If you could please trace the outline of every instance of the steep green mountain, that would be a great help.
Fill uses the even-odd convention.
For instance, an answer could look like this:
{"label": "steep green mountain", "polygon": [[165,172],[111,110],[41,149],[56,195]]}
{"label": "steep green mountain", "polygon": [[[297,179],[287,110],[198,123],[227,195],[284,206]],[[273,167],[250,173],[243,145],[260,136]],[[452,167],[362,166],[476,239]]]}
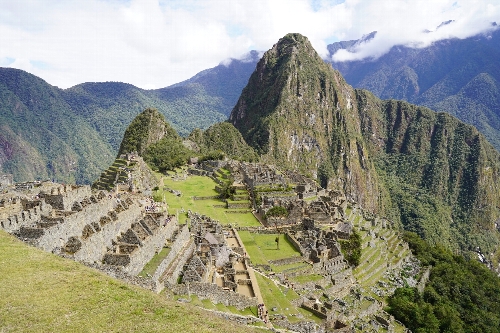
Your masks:
{"label": "steep green mountain", "polygon": [[127,153],[137,152],[139,156],[143,156],[148,147],[164,138],[181,141],[181,139],[175,131],[165,120],[162,114],[160,114],[158,110],[152,108],[148,108],[138,115],[134,119],[127,128],[123,137],[118,154],[119,155]]}
{"label": "steep green mountain", "polygon": [[[355,87],[369,90],[382,99],[402,99],[415,104],[423,105],[438,111],[447,112],[478,128],[495,147],[500,151],[500,62],[500,30],[498,30],[464,39],[451,39],[439,41],[426,48],[412,48],[400,45],[392,48],[388,53],[377,59],[370,59],[358,61],[332,62],[333,67],[339,70],[348,82]],[[351,49],[361,41],[338,42],[329,45],[330,55],[341,49]]]}
{"label": "steep green mountain", "polygon": [[500,155],[474,127],[465,124],[445,113],[439,113],[401,101],[382,101],[367,91],[354,89],[345,82],[340,73],[323,62],[306,38],[298,34],[288,34],[262,56],[229,119],[241,132],[245,140],[258,151],[263,161],[315,175],[323,185],[345,191],[349,199],[359,203],[366,209],[386,216],[410,230],[415,231],[433,243],[442,243],[451,248],[474,250],[477,245],[485,251],[493,251],[498,245],[498,235],[494,230],[494,221],[499,217],[500,189],[499,181]]}
{"label": "steep green mountain", "polygon": [[369,157],[366,145],[361,135],[361,122],[355,108],[355,91],[345,81],[340,74],[322,60],[305,37],[298,34],[288,34],[263,55],[230,116],[230,121],[242,134],[247,143],[256,149],[264,162],[300,171],[313,176],[324,178],[323,183],[346,191],[350,198],[360,203],[368,209],[376,211],[380,206],[378,183],[374,166]]}
{"label": "steep green mountain", "polygon": [[221,157],[221,153],[230,158],[233,159],[248,161],[257,161],[259,157],[255,151],[246,143],[241,134],[233,125],[227,122],[222,122],[213,125],[204,131],[196,129],[191,133],[188,139],[196,144],[199,152],[204,158],[213,159],[217,159]]}
{"label": "steep green mountain", "polygon": [[61,95],[61,90],[32,75],[20,70],[5,68],[0,68],[0,172],[11,173],[16,181],[51,178],[64,182],[79,183],[86,182],[97,175],[107,165],[107,161],[113,157],[111,148],[89,124],[80,116],[72,112],[71,106],[67,104]]}

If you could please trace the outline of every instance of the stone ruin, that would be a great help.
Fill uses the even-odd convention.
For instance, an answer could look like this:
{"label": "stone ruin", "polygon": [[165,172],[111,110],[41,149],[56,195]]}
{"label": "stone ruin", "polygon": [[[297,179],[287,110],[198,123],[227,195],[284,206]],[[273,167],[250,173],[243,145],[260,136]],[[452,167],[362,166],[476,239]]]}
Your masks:
{"label": "stone ruin", "polygon": [[[249,277],[244,256],[237,251],[238,247],[232,248],[228,247],[225,237],[231,235],[231,233],[223,229],[219,222],[208,217],[189,211],[188,215],[190,222],[191,234],[195,244],[195,250],[185,266],[182,275],[182,283],[190,286],[195,284],[197,292],[190,288],[190,293],[195,293],[200,297],[205,298],[209,298],[215,303],[222,303],[239,307],[243,304],[257,305],[257,301],[253,293],[252,283]],[[207,296],[207,290],[213,290],[214,296]],[[220,294],[217,290],[224,291],[224,299],[221,300]],[[249,291],[247,294],[241,294],[240,288]],[[242,298],[247,300],[242,302]]]}
{"label": "stone ruin", "polygon": [[125,194],[120,196],[102,191],[92,191],[89,186],[62,185],[50,182],[42,182],[31,187],[21,186],[22,190],[16,197],[13,193],[0,197],[0,227],[6,231],[31,244],[47,251],[63,255],[88,264],[114,265],[122,268],[124,272],[134,275],[138,274],[155,253],[163,247],[166,239],[177,227],[177,223],[166,223],[170,218],[164,213],[145,213],[140,201],[140,196]]}
{"label": "stone ruin", "polygon": [[[300,251],[305,258],[312,263],[313,271],[319,274],[328,275],[332,275],[347,268],[347,264],[340,250],[340,246],[337,241],[337,237],[335,233],[331,231],[319,230],[321,229],[308,227],[304,227],[302,230],[292,231],[288,234],[289,239],[291,239],[293,244],[295,244],[299,246]],[[306,225],[311,223],[311,219],[305,219]]]}
{"label": "stone ruin", "polygon": [[0,177],[0,189],[9,187],[13,185],[14,185],[13,176],[12,174],[1,174]]}

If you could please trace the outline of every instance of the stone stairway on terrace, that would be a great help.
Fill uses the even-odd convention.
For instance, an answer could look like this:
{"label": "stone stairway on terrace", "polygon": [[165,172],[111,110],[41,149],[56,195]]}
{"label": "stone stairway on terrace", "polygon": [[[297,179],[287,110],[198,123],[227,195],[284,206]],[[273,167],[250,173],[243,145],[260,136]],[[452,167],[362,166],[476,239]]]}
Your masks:
{"label": "stone stairway on terrace", "polygon": [[100,190],[112,190],[116,184],[121,183],[126,183],[128,180],[128,176],[127,167],[132,165],[133,161],[128,162],[127,160],[123,159],[117,158],[110,167],[106,170],[102,172],[99,178],[92,186],[94,188]]}

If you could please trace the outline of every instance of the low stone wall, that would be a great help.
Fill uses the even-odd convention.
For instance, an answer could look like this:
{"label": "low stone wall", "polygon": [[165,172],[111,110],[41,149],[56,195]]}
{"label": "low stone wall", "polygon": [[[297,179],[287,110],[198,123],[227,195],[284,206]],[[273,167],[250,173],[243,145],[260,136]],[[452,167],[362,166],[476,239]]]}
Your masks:
{"label": "low stone wall", "polygon": [[228,202],[227,204],[227,208],[230,209],[247,209],[251,207],[251,204],[247,202],[246,203],[242,203]]}
{"label": "low stone wall", "polygon": [[255,297],[250,298],[230,290],[226,290],[212,283],[205,283],[194,282],[190,283],[172,286],[172,290],[175,294],[186,295],[194,294],[201,299],[209,299],[215,304],[221,303],[227,306],[235,306],[237,309],[242,310],[251,306],[257,306],[258,302],[257,298]]}
{"label": "low stone wall", "polygon": [[214,196],[204,196],[200,197],[196,196],[193,196],[193,200],[204,200],[215,199],[219,199],[220,197],[220,195],[216,195]]}
{"label": "low stone wall", "polygon": [[253,316],[244,316],[236,314],[226,312],[211,310],[207,310],[209,311],[213,314],[233,322],[236,322],[241,325],[249,325],[254,324],[258,322],[262,322],[264,321],[260,319]]}
{"label": "low stone wall", "polygon": [[298,256],[296,257],[292,257],[281,259],[275,260],[271,260],[268,262],[274,265],[285,265],[297,263],[304,261],[304,259],[302,256]]}
{"label": "low stone wall", "polygon": [[302,257],[305,253],[305,249],[301,246],[299,241],[296,240],[294,236],[288,233],[285,233],[285,236],[286,238],[295,248],[297,250],[301,253]]}

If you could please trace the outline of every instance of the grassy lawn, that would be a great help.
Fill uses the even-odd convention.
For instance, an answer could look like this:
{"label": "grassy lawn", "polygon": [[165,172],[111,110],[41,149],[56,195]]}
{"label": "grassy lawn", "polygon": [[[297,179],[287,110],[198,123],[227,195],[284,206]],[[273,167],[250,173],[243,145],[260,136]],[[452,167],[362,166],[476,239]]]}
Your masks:
{"label": "grassy lawn", "polygon": [[187,214],[181,214],[182,209],[186,212],[189,210],[208,216],[220,221],[221,224],[231,224],[241,226],[261,226],[259,222],[251,213],[237,214],[226,213],[226,208],[215,208],[214,205],[225,205],[224,201],[216,199],[200,200],[193,200],[193,196],[204,197],[219,195],[215,190],[216,183],[210,177],[196,176],[189,176],[184,180],[175,180],[165,176],[163,179],[165,187],[179,191],[183,194],[179,197],[167,191],[163,191],[163,187],[155,193],[155,198],[160,201],[164,198],[168,205],[170,214],[177,214],[179,211],[179,222],[184,223],[187,218]]}
{"label": "grassy lawn", "polygon": [[141,288],[129,285],[71,260],[65,259],[29,246],[0,230],[0,265],[1,269],[0,280],[0,331],[5,332],[198,332],[256,332],[253,328],[238,325],[211,315],[189,304],[181,304]]}
{"label": "grassy lawn", "polygon": [[297,251],[289,241],[285,238],[284,234],[280,234],[279,243],[280,249],[278,250],[275,241],[277,234],[261,234],[251,233],[247,231],[239,231],[239,234],[251,259],[253,264],[269,264],[268,260],[274,260],[287,258],[291,257],[300,256],[300,252]]}
{"label": "grassy lawn", "polygon": [[157,268],[160,264],[167,256],[170,251],[170,248],[166,248],[164,247],[159,253],[154,255],[154,256],[144,267],[142,271],[139,275],[140,276],[147,276],[147,274],[151,275],[152,276],[155,272]]}

